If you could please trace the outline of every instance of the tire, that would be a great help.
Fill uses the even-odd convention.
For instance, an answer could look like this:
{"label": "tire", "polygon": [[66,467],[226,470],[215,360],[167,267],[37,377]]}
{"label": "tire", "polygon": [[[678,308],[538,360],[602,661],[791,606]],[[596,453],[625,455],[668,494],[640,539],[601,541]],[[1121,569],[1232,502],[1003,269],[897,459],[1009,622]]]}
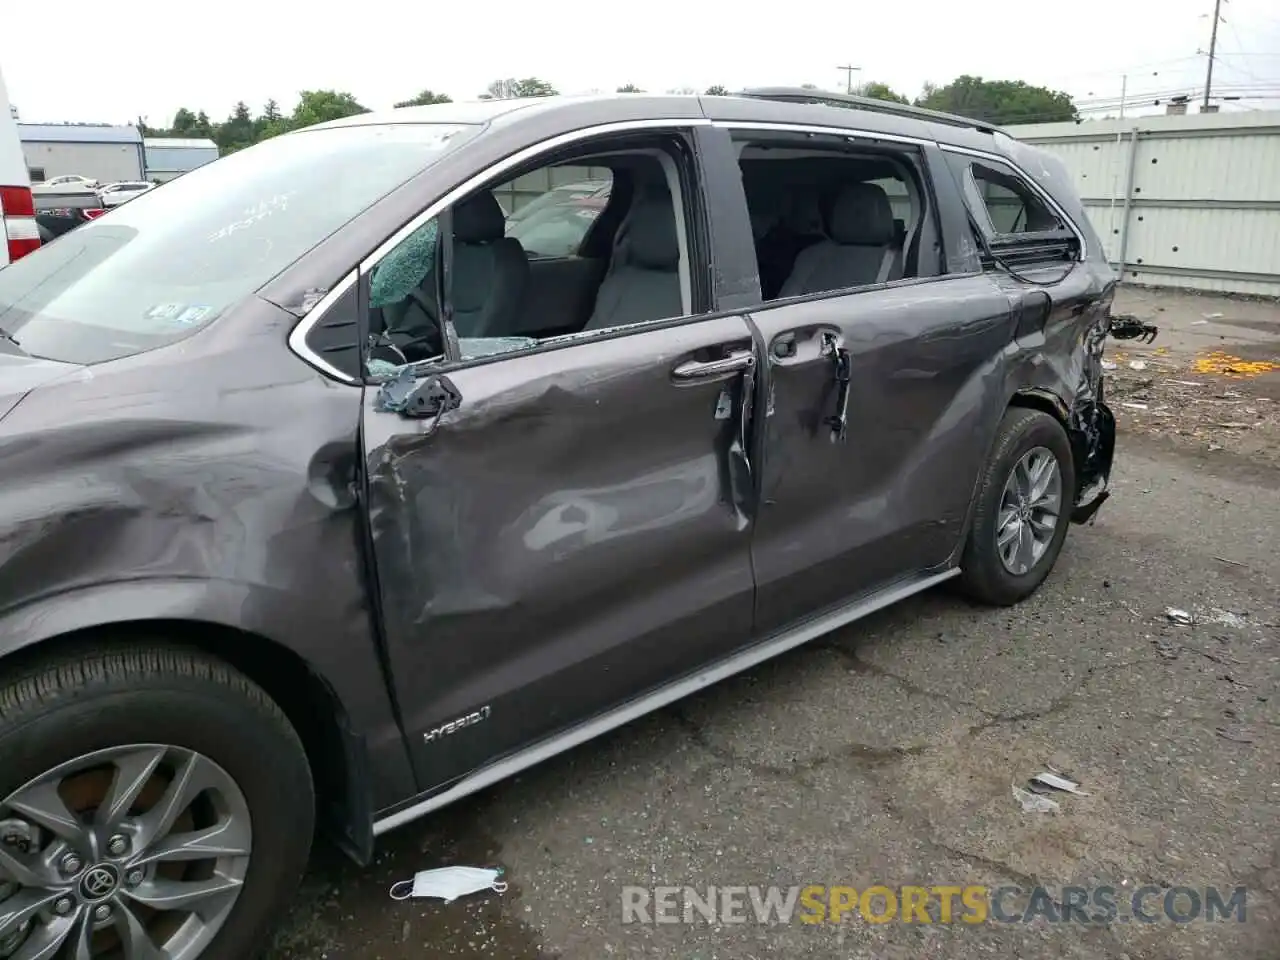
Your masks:
{"label": "tire", "polygon": [[[156,644],[101,645],[30,663],[19,672],[0,661],[0,881],[5,880],[5,853],[27,855],[58,838],[47,829],[31,834],[31,818],[12,804],[36,795],[24,787],[69,762],[85,764],[84,756],[131,745],[159,744],[164,747],[120,753],[95,770],[58,778],[65,802],[84,816],[94,809],[101,817],[108,784],[140,783],[135,805],[120,804],[129,818],[103,832],[95,850],[86,851],[80,881],[68,888],[77,923],[88,923],[100,910],[98,938],[119,936],[139,914],[138,902],[163,896],[159,884],[174,883],[172,871],[205,871],[194,876],[215,880],[212,860],[144,865],[126,862],[156,849],[144,841],[148,832],[169,836],[220,827],[226,817],[238,816],[238,848],[216,866],[232,863],[242,880],[237,892],[203,904],[225,904],[222,924],[191,960],[246,960],[257,955],[302,877],[312,843],[315,817],[314,785],[303,745],[287,718],[263,690],[219,660],[198,651]],[[171,788],[184,764],[215,786],[197,794],[168,830],[145,827],[146,807]],[[118,773],[150,756],[155,774],[130,779]],[[47,915],[32,917],[25,935],[50,934],[53,919]],[[115,877],[109,902],[85,891],[102,890],[100,866]],[[131,846],[128,857],[108,862],[109,846]],[[62,852],[57,880],[68,880],[75,872]],[[150,921],[180,918],[181,914],[161,910]],[[155,945],[164,945],[169,934],[155,927]],[[217,834],[227,853],[231,831]],[[34,889],[50,889],[48,875]],[[179,882],[191,881],[193,874],[178,874]]]}
{"label": "tire", "polygon": [[[1037,410],[1015,407],[1008,410],[1000,423],[990,457],[980,476],[975,513],[961,561],[960,591],[972,600],[994,606],[1008,606],[1018,603],[1036,591],[1054,566],[1068,532],[1076,482],[1073,451],[1065,429],[1053,416]],[[997,530],[1006,486],[1015,468],[1029,453],[1047,449],[1056,460],[1060,479],[1056,524],[1040,555],[1022,571],[1010,569],[1005,563],[997,546]],[[1037,513],[1036,517],[1044,520],[1045,514]]]}

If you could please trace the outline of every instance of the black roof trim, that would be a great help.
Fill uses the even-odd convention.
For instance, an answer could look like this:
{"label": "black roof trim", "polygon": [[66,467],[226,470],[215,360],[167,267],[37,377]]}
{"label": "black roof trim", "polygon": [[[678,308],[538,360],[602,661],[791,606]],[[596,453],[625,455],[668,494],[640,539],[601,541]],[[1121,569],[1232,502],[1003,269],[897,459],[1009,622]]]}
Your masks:
{"label": "black roof trim", "polygon": [[910,105],[849,94],[843,94],[800,87],[763,87],[744,90],[734,94],[742,97],[780,101],[825,104],[848,108],[853,108],[903,117],[974,129],[984,133],[1008,133],[999,126],[970,118]]}

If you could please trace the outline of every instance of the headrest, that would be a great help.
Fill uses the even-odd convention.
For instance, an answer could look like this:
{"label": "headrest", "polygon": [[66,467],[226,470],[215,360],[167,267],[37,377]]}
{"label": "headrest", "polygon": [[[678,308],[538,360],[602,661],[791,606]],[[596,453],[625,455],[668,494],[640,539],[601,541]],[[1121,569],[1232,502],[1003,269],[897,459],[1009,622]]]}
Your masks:
{"label": "headrest", "polygon": [[637,194],[628,218],[626,239],[630,262],[645,268],[655,270],[674,270],[679,262],[679,247],[672,198],[666,189],[647,188]]}
{"label": "headrest", "polygon": [[893,212],[887,195],[882,188],[870,183],[845,184],[840,190],[830,208],[827,217],[827,231],[831,239],[838,244],[854,244],[877,245],[893,243],[895,235]]}
{"label": "headrest", "polygon": [[770,187],[764,187],[748,192],[750,222],[754,239],[760,240],[783,219],[784,211],[783,197],[780,192]]}
{"label": "headrest", "polygon": [[817,193],[814,189],[797,188],[791,195],[789,204],[784,215],[784,221],[790,230],[801,235],[821,234],[823,229],[823,216]]}
{"label": "headrest", "polygon": [[455,239],[463,243],[483,243],[496,241],[505,235],[505,216],[500,205],[490,192],[483,191],[468,198],[453,209],[453,228]]}

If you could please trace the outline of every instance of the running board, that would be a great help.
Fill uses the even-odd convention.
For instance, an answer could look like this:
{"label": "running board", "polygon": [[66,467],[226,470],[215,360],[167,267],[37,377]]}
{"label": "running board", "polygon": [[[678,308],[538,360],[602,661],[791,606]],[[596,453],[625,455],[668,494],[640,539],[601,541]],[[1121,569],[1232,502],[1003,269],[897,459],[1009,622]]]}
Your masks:
{"label": "running board", "polygon": [[395,829],[663,707],[819,637],[959,575],[958,567],[941,573],[922,577],[892,587],[798,626],[705,669],[692,674],[572,728],[481,768],[451,786],[374,821],[373,834],[378,836]]}

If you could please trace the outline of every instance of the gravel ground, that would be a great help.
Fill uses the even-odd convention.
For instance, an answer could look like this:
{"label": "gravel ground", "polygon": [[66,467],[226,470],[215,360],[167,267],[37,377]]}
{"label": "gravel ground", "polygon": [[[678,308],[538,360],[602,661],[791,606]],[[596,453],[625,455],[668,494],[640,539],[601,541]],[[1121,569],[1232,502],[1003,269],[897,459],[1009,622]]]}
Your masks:
{"label": "gravel ground", "polygon": [[[1280,374],[1245,365],[1280,358],[1280,309],[1273,305],[1127,289],[1116,307],[1162,326],[1154,345],[1117,344],[1111,353],[1121,434],[1113,497],[1091,525],[1074,528],[1054,575],[1034,597],[1013,610],[976,609],[943,590],[915,598],[559,758],[383,840],[377,865],[363,871],[322,849],[269,958],[531,958],[895,958],[1016,956],[1046,958],[1274,958],[1280,937],[1280,861],[1274,839],[1280,804],[1280,495]],[[853,915],[840,924],[622,924],[623,885],[841,884],[861,889],[872,884],[1113,885],[1121,894],[1142,886],[1247,887],[1246,922],[873,924]],[[503,866],[510,889],[445,903],[389,901],[388,886],[418,869],[453,863]],[[1060,813],[1023,813],[1010,788],[1050,765],[1076,776],[1089,796],[1056,795]],[[1191,626],[1170,622],[1168,606],[1191,613]],[[1237,360],[1204,359],[1215,350]]]}

